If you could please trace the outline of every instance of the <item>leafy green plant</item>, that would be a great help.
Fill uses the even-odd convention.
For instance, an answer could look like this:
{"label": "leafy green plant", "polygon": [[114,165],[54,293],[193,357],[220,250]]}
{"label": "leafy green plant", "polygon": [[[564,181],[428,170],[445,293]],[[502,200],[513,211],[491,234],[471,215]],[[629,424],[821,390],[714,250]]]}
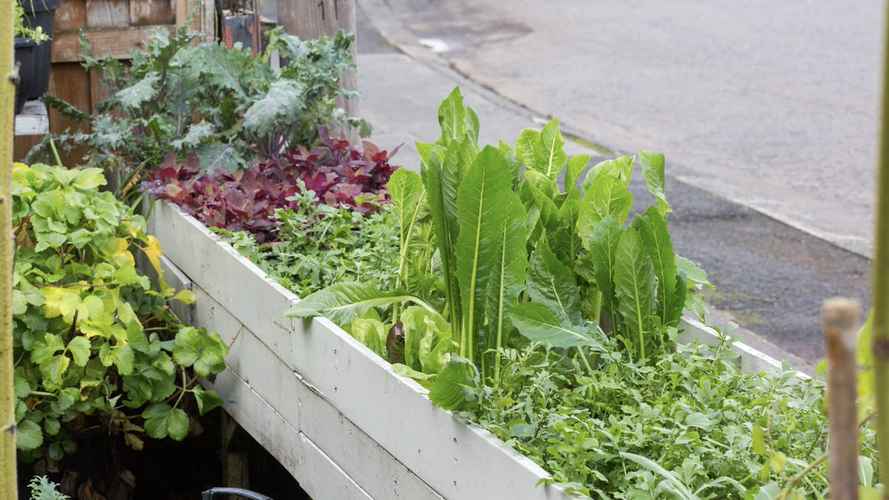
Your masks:
{"label": "leafy green plant", "polygon": [[[606,498],[824,498],[827,482],[820,469],[827,444],[822,384],[801,379],[791,370],[779,376],[743,374],[727,342],[714,348],[677,346],[675,340],[685,306],[698,307],[690,291],[708,285],[704,271],[675,254],[667,225],[671,208],[665,194],[664,156],[648,152],[617,158],[589,167],[589,156],[568,157],[556,120],[539,131],[524,130],[515,145],[477,146],[478,119],[456,90],[438,108],[442,135],[435,144],[417,144],[423,166],[420,174],[398,171],[388,184],[399,228],[398,277],[390,288],[343,281],[316,292],[295,305],[289,314],[303,318],[324,314],[395,365],[396,372],[422,382],[434,403],[486,428],[548,470],[569,492]],[[634,170],[640,171],[655,204],[638,212],[629,188]],[[874,477],[873,432],[864,430],[861,483],[869,488]]]}
{"label": "leafy green plant", "polygon": [[296,208],[300,198],[296,194],[311,190],[318,201],[335,207],[344,206],[365,213],[375,211],[385,199],[385,184],[396,167],[389,163],[389,153],[364,140],[363,152],[351,147],[347,140],[324,137],[322,145],[310,151],[302,147],[289,149],[282,158],[260,162],[245,170],[235,172],[221,171],[207,173],[200,170],[197,155],[190,155],[187,161],[167,161],[156,169],[143,184],[142,189],[154,197],[172,202],[210,227],[216,227],[232,231],[247,231],[261,243],[274,241],[279,226],[273,219],[279,208]]}
{"label": "leafy green plant", "polygon": [[57,490],[58,485],[44,476],[33,476],[29,482],[28,485],[30,500],[69,500],[68,496],[61,493]]}
{"label": "leafy green plant", "polygon": [[[564,369],[567,359],[555,352],[532,347],[506,353],[508,361],[499,386],[483,386],[461,377],[464,396],[457,397],[461,416],[481,425],[552,473],[552,481],[565,485],[572,491],[597,498],[777,498],[782,485],[821,457],[827,446],[827,418],[823,410],[824,392],[821,382],[800,379],[792,369],[778,376],[741,373],[737,358],[727,342],[713,348],[680,346],[676,353],[663,354],[655,364],[642,365],[617,358],[600,364],[593,373]],[[826,498],[826,468],[817,468],[792,488],[790,498]],[[873,431],[865,427],[862,442],[862,484],[871,485],[875,477],[876,454]]]}
{"label": "leafy green plant", "polygon": [[[303,297],[339,281],[357,281],[385,289],[393,287],[397,279],[398,231],[394,215],[388,204],[379,205],[378,211],[362,213],[349,207],[335,207],[320,202],[314,192],[303,188],[297,188],[289,199],[291,208],[277,210],[273,219],[276,237],[273,241],[260,244],[248,233],[215,229],[243,254],[255,260],[262,268],[283,285]],[[366,202],[379,204],[381,200],[370,197]]]}
{"label": "leafy green plant", "polygon": [[[389,183],[400,224],[399,278],[394,296],[408,296],[436,306],[440,302],[459,356],[478,366],[485,380],[497,380],[501,369],[501,349],[519,342],[514,334],[558,348],[571,349],[590,371],[589,353],[603,351],[606,335],[619,340],[634,359],[642,360],[672,349],[672,340],[682,312],[688,287],[673,251],[666,220],[670,208],[664,193],[663,156],[645,152],[635,157],[625,156],[588,168],[589,156],[566,156],[557,121],[552,121],[541,131],[525,130],[513,148],[503,143],[482,148],[477,144],[479,122],[474,110],[465,106],[458,89],[445,98],[439,109],[441,135],[435,144],[417,144],[422,164],[421,175],[403,170]],[[629,185],[635,164],[639,167],[657,203],[627,224],[633,205]],[[441,287],[405,291],[414,280],[412,270],[439,273]],[[324,309],[312,309],[312,300],[295,307],[293,314],[307,316],[326,313]],[[411,256],[414,248],[425,248],[430,241],[438,251]],[[327,303],[328,307],[349,308],[345,294],[341,303]],[[390,319],[393,326],[401,322],[397,305]],[[416,242],[414,235],[426,235],[426,242]]]}
{"label": "leafy green plant", "polygon": [[[13,293],[17,444],[24,457],[32,459],[43,455],[55,461],[74,449],[76,432],[98,425],[109,433],[121,435],[130,447],[141,449],[143,437],[185,439],[191,418],[186,411],[195,406],[200,415],[222,404],[218,396],[196,384],[199,377],[210,377],[222,370],[227,347],[216,334],[182,325],[169,308],[168,301],[192,302],[193,294],[186,290],[176,292],[164,283],[159,261],[161,253],[157,240],[145,233],[145,221],[107,192],[98,191],[107,182],[98,168],[71,170],[60,167],[16,164],[14,171],[13,220],[17,242]],[[153,288],[150,279],[137,270],[137,255],[148,263],[159,277],[160,290]]]}
{"label": "leafy green plant", "polygon": [[[89,164],[114,172],[113,185],[120,194],[130,193],[144,171],[161,164],[168,155],[196,154],[203,170],[234,170],[245,167],[254,158],[276,157],[286,145],[313,145],[319,126],[343,124],[348,120],[336,106],[336,99],[342,92],[338,86],[340,75],[352,65],[349,48],[353,42],[353,36],[340,33],[334,37],[303,41],[278,29],[271,33],[265,52],[257,58],[247,49],[226,47],[216,42],[196,43],[196,35],[184,27],[172,34],[162,29],[151,36],[143,51],[134,53],[131,64],[126,66],[114,59],[98,59],[92,56],[87,42],[83,40],[86,68],[100,72],[110,97],[98,105],[97,113],[89,116],[54,98],[47,100],[70,117],[89,121],[91,132],[66,134],[61,139],[74,145],[88,144],[91,153]],[[287,63],[275,70],[268,61],[274,51]]]}
{"label": "leafy green plant", "polygon": [[32,2],[36,0],[18,0],[13,3],[13,9],[14,37],[27,38],[39,44],[49,40],[49,35],[43,31],[41,26],[31,27],[25,21],[25,12],[23,7],[21,1]]}

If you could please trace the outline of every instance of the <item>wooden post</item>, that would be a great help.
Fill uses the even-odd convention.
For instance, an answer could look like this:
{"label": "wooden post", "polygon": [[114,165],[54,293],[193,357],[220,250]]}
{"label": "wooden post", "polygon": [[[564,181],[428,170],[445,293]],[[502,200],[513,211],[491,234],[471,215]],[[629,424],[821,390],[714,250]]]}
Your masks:
{"label": "wooden post", "polygon": [[847,299],[835,298],[825,302],[822,309],[822,323],[825,337],[828,365],[828,386],[827,390],[829,425],[829,478],[830,498],[837,500],[854,500],[858,498],[859,479],[858,474],[858,426],[856,404],[857,393],[856,374],[856,333],[859,325],[860,307],[858,303]]}
{"label": "wooden post", "polygon": [[[344,31],[356,35],[356,41],[352,46],[352,59],[357,65],[357,15],[356,0],[278,0],[278,23],[283,26],[288,33],[304,39],[315,39],[325,35],[332,36],[338,31]],[[342,76],[341,84],[344,89],[351,90],[357,90],[357,71],[350,71]],[[342,99],[339,103],[349,116],[358,116],[358,98]]]}
{"label": "wooden post", "polygon": [[[876,396],[876,425],[879,456],[883,465],[889,464],[889,16],[887,16],[884,29],[884,51],[881,125],[878,167],[878,182],[876,200],[876,224],[872,282],[873,292],[872,304],[873,310],[872,340],[875,390]],[[879,467],[880,481],[884,486],[883,499],[889,500],[889,466]]]}
{"label": "wooden post", "polygon": [[17,499],[15,398],[14,391],[12,307],[13,238],[12,229],[11,195],[15,89],[13,16],[15,0],[0,0],[0,498]]}

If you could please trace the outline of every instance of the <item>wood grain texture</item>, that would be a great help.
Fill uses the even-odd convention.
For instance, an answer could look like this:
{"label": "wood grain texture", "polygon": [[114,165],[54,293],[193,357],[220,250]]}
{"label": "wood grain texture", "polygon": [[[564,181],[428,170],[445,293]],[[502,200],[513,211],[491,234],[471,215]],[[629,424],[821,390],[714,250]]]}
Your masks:
{"label": "wood grain texture", "polygon": [[830,497],[837,500],[854,500],[858,498],[859,477],[858,466],[858,416],[856,404],[857,392],[856,334],[859,326],[860,306],[852,300],[836,298],[825,301],[822,310],[822,325],[824,333],[828,364],[827,383],[827,391],[829,426],[829,479]]}
{"label": "wood grain texture", "polygon": [[[50,78],[49,93],[68,102],[82,111],[89,112],[91,108],[90,83],[86,70],[78,63],[53,64]],[[51,108],[49,114],[50,129],[53,134],[61,133],[69,129],[83,131],[88,130],[88,125],[84,123],[79,123],[66,117]],[[88,151],[87,146],[78,146],[68,153],[61,152],[64,163],[68,165],[79,164]]]}
{"label": "wood grain texture", "polygon": [[[304,39],[314,39],[324,36],[331,36],[340,30],[357,35],[357,11],[355,0],[288,0],[278,2],[278,22],[289,33]],[[338,103],[349,115],[358,116],[358,98],[345,100],[341,99]],[[357,75],[353,72],[347,72],[342,79],[343,88],[351,90],[357,90]],[[357,41],[352,47],[352,54],[353,60],[357,61]]]}
{"label": "wood grain texture", "polygon": [[129,23],[134,26],[175,24],[176,18],[175,4],[174,0],[129,0]]}
{"label": "wood grain texture", "polygon": [[72,31],[76,31],[86,26],[87,19],[86,10],[86,0],[62,0],[59,4],[54,14],[54,33],[56,34]]}
{"label": "wood grain texture", "polygon": [[103,82],[101,74],[97,71],[91,70],[88,75],[90,84],[90,106],[91,112],[95,113],[97,106],[102,102],[108,98],[111,92],[107,85]]}
{"label": "wood grain texture", "polygon": [[[95,55],[103,57],[110,57],[120,59],[128,59],[134,50],[140,49],[152,33],[159,29],[171,31],[173,27],[169,25],[153,25],[149,26],[139,26],[116,29],[89,31],[85,33],[92,46]],[[69,32],[55,36],[52,47],[52,63],[77,62],[82,60],[79,42],[79,33]]]}
{"label": "wood grain texture", "polygon": [[34,135],[18,135],[14,137],[13,154],[13,161],[22,161],[33,146],[39,144],[42,140],[44,136]]}
{"label": "wood grain texture", "polygon": [[128,0],[86,0],[86,25],[88,29],[103,28],[121,28],[129,25],[129,13],[130,9]]}

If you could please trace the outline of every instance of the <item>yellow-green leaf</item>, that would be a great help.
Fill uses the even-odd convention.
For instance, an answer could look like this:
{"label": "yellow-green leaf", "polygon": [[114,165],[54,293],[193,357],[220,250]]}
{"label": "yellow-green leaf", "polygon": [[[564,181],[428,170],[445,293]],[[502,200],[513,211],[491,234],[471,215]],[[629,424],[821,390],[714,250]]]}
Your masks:
{"label": "yellow-green leaf", "polygon": [[72,323],[74,314],[81,302],[80,294],[79,290],[59,287],[47,287],[42,289],[44,300],[44,310],[46,318],[53,318],[61,316],[68,323]]}
{"label": "yellow-green leaf", "polygon": [[185,304],[194,304],[196,301],[196,296],[193,291],[186,289],[182,289],[177,292],[171,299]]}

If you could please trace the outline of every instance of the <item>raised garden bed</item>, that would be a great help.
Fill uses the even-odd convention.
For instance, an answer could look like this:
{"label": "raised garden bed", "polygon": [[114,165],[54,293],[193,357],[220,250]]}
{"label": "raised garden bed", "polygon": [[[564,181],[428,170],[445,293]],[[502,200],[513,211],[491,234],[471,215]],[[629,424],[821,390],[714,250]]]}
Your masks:
{"label": "raised garden bed", "polygon": [[[283,464],[313,498],[361,499],[372,498],[485,498],[550,499],[570,497],[557,486],[539,486],[537,482],[550,476],[537,465],[482,429],[465,423],[435,406],[424,395],[426,391],[412,380],[397,375],[389,364],[324,317],[309,321],[286,318],[285,313],[300,298],[268,278],[265,273],[200,223],[170,203],[156,203],[149,226],[165,250],[168,279],[194,291],[198,300],[183,317],[198,326],[218,331],[230,348],[226,370],[211,384],[225,400],[225,409]],[[745,371],[782,370],[779,362],[737,341],[733,346]],[[688,317],[683,320],[683,342],[718,343],[718,333]]]}

